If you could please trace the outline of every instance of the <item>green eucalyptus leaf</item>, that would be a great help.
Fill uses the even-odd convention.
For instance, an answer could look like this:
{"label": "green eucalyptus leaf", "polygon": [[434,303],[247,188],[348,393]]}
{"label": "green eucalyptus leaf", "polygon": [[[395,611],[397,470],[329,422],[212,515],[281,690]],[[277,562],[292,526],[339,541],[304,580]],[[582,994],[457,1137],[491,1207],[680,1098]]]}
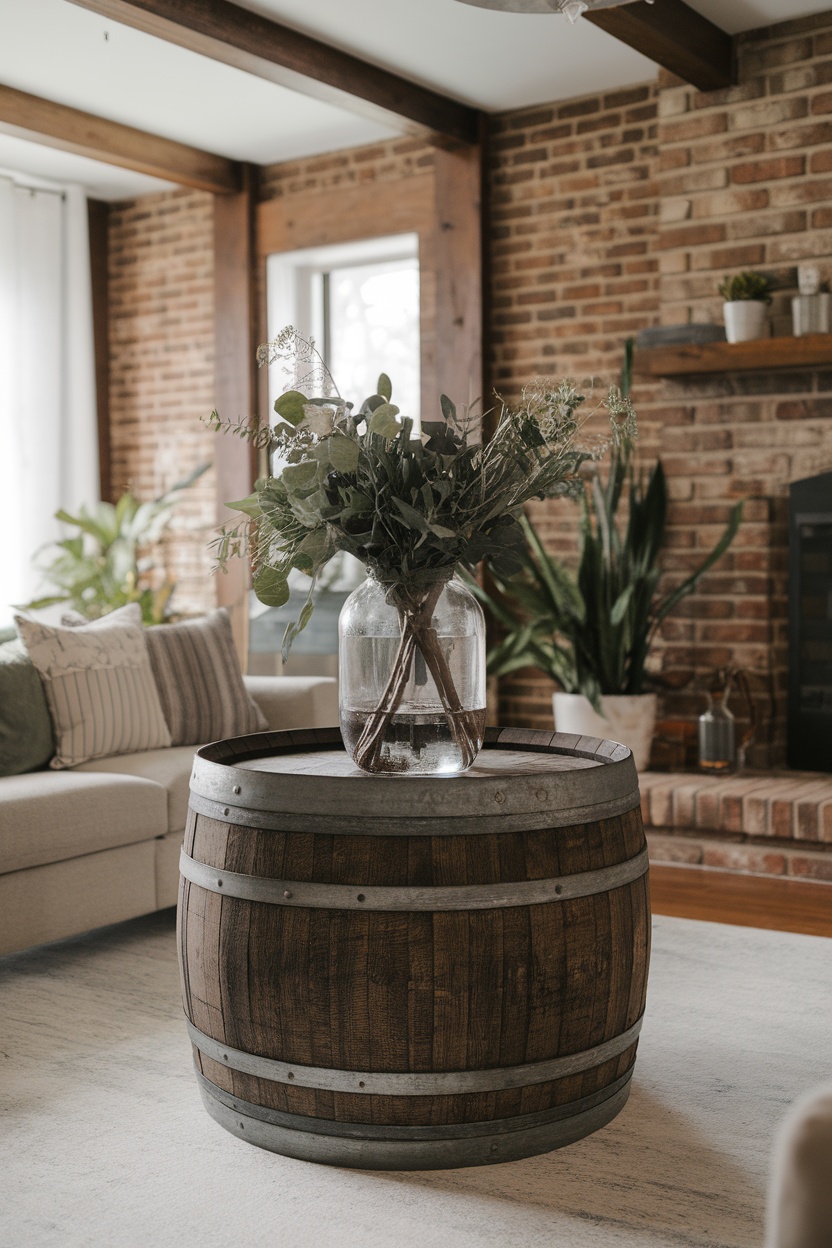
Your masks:
{"label": "green eucalyptus leaf", "polygon": [[388,375],[382,372],[379,376],[377,384],[377,393],[385,400],[389,402],[392,395],[392,383]]}
{"label": "green eucalyptus leaf", "polygon": [[307,397],[297,390],[290,390],[285,392],[275,401],[274,410],[286,422],[295,427],[301,424],[305,417],[304,407],[308,402]]}
{"label": "green eucalyptus leaf", "polygon": [[394,497],[393,502],[396,508],[409,527],[422,534],[427,534],[429,531],[429,526],[424,516],[416,509],[402,500]]}
{"label": "green eucalyptus leaf", "polygon": [[296,567],[304,571],[311,572],[326,560],[330,552],[330,544],[326,528],[322,526],[308,532],[297,548],[294,561]]}
{"label": "green eucalyptus leaf", "polygon": [[326,441],[326,447],[331,464],[338,472],[351,473],[355,471],[358,465],[360,456],[360,447],[356,440],[343,434],[335,434]]}
{"label": "green eucalyptus leaf", "polygon": [[256,519],[261,516],[262,510],[258,494],[253,493],[245,499],[234,501],[230,501],[225,504],[230,509],[242,512],[252,518]]}
{"label": "green eucalyptus leaf", "polygon": [[396,417],[399,411],[398,407],[390,403],[385,403],[376,407],[368,421],[368,431],[389,440],[395,438],[401,430],[401,426]]}
{"label": "green eucalyptus leaf", "polygon": [[442,539],[456,539],[458,535],[455,531],[439,524],[429,522],[428,527],[433,535]]}
{"label": "green eucalyptus leaf", "polygon": [[293,495],[313,485],[318,479],[318,465],[316,460],[305,460],[300,463],[292,465],[288,465],[284,468],[280,478],[289,494]]}
{"label": "green eucalyptus leaf", "polygon": [[274,568],[264,566],[259,569],[252,582],[256,596],[263,604],[272,607],[280,607],[288,601],[290,595],[290,591],[286,575]]}
{"label": "green eucalyptus leaf", "polygon": [[441,394],[440,401],[441,411],[446,422],[453,424],[457,424],[457,413],[456,406],[446,394]]}

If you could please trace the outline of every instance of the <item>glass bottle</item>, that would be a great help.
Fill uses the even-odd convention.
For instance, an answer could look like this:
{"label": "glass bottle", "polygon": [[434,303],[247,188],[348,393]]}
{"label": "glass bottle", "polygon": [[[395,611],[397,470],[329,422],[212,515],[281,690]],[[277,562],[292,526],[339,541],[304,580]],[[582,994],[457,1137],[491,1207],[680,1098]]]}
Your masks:
{"label": "glass bottle", "polygon": [[371,576],[348,597],[339,617],[339,689],[341,729],[345,747],[357,765],[365,771],[406,774],[455,774],[470,768],[482,745],[486,715],[485,620],[479,604],[460,578],[446,574],[440,579],[416,586],[402,582],[383,582]]}
{"label": "glass bottle", "polygon": [[715,772],[728,771],[734,767],[736,756],[736,728],[735,717],[728,707],[727,702],[731,684],[731,673],[718,671],[708,693],[708,709],[698,717],[699,765],[703,770]]}

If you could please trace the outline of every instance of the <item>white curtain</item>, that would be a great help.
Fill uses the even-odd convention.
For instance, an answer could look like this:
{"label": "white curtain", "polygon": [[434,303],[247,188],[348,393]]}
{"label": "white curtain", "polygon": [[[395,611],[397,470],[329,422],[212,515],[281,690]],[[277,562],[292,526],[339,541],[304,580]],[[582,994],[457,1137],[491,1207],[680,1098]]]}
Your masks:
{"label": "white curtain", "polygon": [[11,622],[12,605],[27,602],[44,588],[32,562],[38,548],[63,535],[53,513],[60,507],[72,512],[82,503],[94,504],[99,498],[99,487],[91,288],[86,196],[80,186],[33,190],[0,176],[0,627]]}

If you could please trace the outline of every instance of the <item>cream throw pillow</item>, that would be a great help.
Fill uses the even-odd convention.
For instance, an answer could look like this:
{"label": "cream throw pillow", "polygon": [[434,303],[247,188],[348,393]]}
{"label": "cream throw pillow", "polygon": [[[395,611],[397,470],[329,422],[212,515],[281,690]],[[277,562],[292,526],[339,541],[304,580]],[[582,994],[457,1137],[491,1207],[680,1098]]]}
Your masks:
{"label": "cream throw pillow", "polygon": [[53,724],[56,752],[49,766],[64,769],[96,758],[171,746],[171,736],[163,713],[150,664],[139,604],[131,604],[95,621],[72,627],[49,626],[24,616],[15,616],[19,634],[42,681]]}

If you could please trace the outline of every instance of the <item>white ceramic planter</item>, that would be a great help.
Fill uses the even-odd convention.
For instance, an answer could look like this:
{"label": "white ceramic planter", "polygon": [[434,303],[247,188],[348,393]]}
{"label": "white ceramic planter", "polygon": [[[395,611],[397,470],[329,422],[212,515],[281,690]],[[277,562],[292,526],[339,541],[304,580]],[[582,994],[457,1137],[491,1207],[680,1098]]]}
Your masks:
{"label": "white ceramic planter", "polygon": [[601,700],[603,716],[598,714],[584,695],[559,692],[553,695],[553,708],[556,731],[613,740],[627,745],[632,750],[637,770],[647,770],[656,720],[657,698],[655,694],[630,695],[604,695]]}
{"label": "white ceramic planter", "polygon": [[768,303],[756,300],[742,300],[723,303],[724,320],[728,343],[735,343],[760,339],[769,336]]}

